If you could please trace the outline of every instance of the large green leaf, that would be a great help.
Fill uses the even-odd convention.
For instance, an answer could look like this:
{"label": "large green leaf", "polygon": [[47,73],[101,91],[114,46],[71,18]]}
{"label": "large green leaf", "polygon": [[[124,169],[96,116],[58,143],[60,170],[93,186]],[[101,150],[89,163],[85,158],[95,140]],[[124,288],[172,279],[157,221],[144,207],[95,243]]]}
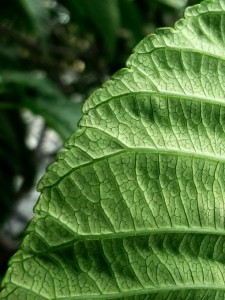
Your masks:
{"label": "large green leaf", "polygon": [[11,261],[0,299],[133,299],[137,300],[156,299],[225,299],[225,293],[225,199],[225,86],[225,0],[211,0],[186,10],[185,19],[178,22],[173,29],[159,29],[156,35],[150,35],[139,44],[128,61],[127,68],[115,74],[113,78],[87,100],[84,107],[84,116],[80,122],[80,129],[69,138],[63,152],[59,153],[57,162],[51,165],[39,184],[39,189],[42,193],[35,209],[36,215],[30,224],[20,249]]}

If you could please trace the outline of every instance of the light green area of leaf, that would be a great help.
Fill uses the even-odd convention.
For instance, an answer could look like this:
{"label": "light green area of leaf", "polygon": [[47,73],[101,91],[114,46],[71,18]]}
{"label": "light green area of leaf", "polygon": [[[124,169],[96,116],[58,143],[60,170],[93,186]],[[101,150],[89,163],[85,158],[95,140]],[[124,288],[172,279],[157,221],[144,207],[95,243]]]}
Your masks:
{"label": "light green area of leaf", "polygon": [[0,298],[9,300],[26,299],[100,299],[147,300],[186,299],[190,300],[209,299],[225,299],[225,223],[225,180],[225,51],[225,0],[211,0],[186,10],[185,18],[177,23],[174,29],[162,29],[144,39],[136,48],[127,63],[127,68],[120,71],[89,98],[84,106],[84,116],[80,122],[80,128],[70,137],[55,163],[50,166],[39,184],[39,189],[42,193],[35,209],[36,215],[30,224],[20,249],[13,258],[4,281],[4,289]]}

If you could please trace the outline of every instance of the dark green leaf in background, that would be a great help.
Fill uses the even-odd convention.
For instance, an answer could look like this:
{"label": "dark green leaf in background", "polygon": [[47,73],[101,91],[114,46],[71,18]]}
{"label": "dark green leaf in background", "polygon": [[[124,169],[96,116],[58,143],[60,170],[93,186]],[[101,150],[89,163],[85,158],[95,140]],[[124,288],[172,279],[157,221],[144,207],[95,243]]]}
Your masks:
{"label": "dark green leaf in background", "polygon": [[50,30],[49,16],[49,12],[44,4],[46,2],[43,0],[34,1],[30,0],[11,0],[13,1],[1,0],[1,10],[0,14],[1,18],[0,23],[0,27],[5,26],[10,28],[14,26],[18,29],[23,29],[21,30],[30,34],[37,34],[38,38],[43,41],[46,39],[49,34]]}
{"label": "dark green leaf in background", "polygon": [[81,115],[81,103],[70,102],[51,81],[41,74],[37,73],[15,72],[10,71],[10,72],[5,71],[0,73],[1,85],[4,90],[4,94],[8,89],[8,92],[18,90],[17,100],[21,98],[19,102],[18,101],[7,103],[3,101],[0,103],[0,107],[7,107],[7,105],[15,105],[18,107],[30,109],[33,113],[43,116],[48,126],[54,129],[58,132],[62,139],[66,139],[74,130]]}
{"label": "dark green leaf in background", "polygon": [[37,32],[37,35],[43,40],[45,40],[49,34],[50,28],[48,11],[45,6],[43,0],[34,1],[30,0],[19,0],[20,4],[29,17],[30,27],[31,31]]}
{"label": "dark green leaf in background", "polygon": [[32,152],[27,148],[25,140],[26,134],[26,128],[24,123],[17,109],[11,109],[9,110],[0,111],[0,128],[1,126],[0,135],[0,171],[0,187],[1,193],[0,208],[1,206],[0,215],[0,226],[5,221],[12,209],[13,205],[18,198],[16,185],[15,176],[21,176],[23,179],[22,187],[28,189],[32,186],[36,170],[33,158]]}
{"label": "dark green leaf in background", "polygon": [[127,0],[120,0],[118,1],[119,5],[121,14],[121,22],[123,27],[125,28],[130,32],[131,36],[129,36],[129,39],[132,39],[132,34],[134,39],[135,43],[139,42],[141,40],[142,36],[142,32],[143,20],[137,5],[138,4],[133,1]]}
{"label": "dark green leaf in background", "polygon": [[76,17],[78,15],[79,18],[84,19],[84,27],[86,22],[89,23],[97,29],[100,33],[104,41],[105,47],[110,59],[114,55],[120,22],[120,13],[118,4],[118,0],[85,0],[81,1],[77,0],[67,0],[62,3],[70,8],[72,13],[72,17]]}
{"label": "dark green leaf in background", "polygon": [[169,6],[176,9],[180,9],[184,8],[187,3],[187,0],[160,0],[158,1]]}

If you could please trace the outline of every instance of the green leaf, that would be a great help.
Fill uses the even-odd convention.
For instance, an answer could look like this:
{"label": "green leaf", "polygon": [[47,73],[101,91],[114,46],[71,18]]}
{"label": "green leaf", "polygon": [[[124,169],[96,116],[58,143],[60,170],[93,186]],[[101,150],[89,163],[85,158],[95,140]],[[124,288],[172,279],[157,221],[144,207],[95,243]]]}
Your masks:
{"label": "green leaf", "polygon": [[49,19],[49,13],[47,9],[44,4],[43,0],[34,1],[30,0],[19,0],[21,6],[27,16],[27,18],[29,21],[30,29],[32,32],[36,32],[37,34],[41,39],[43,41],[46,39],[49,33],[50,26]]}
{"label": "green leaf", "polygon": [[14,205],[18,198],[18,189],[15,183],[16,176],[20,176],[23,181],[22,185],[24,190],[30,189],[33,184],[36,170],[34,164],[33,154],[27,147],[25,142],[26,132],[26,127],[18,111],[11,109],[10,110],[4,111],[0,110],[0,122],[1,126],[0,135],[0,188],[1,192],[0,203],[1,210],[0,211],[0,228],[3,223],[6,219],[12,210],[13,205]]}
{"label": "green leaf", "polygon": [[[64,140],[75,130],[76,124],[81,116],[81,103],[69,101],[55,85],[46,77],[34,72],[32,72],[0,71],[1,88],[5,88],[7,92],[13,90],[14,94],[16,89],[18,94],[17,97],[21,98],[20,103],[20,107],[30,109],[34,113],[40,115],[45,119],[47,125],[55,130],[62,138]],[[12,103],[0,103],[0,107],[8,106]],[[5,93],[4,89],[3,93]]]}
{"label": "green leaf", "polygon": [[145,19],[141,16],[141,12],[139,7],[138,9],[137,3],[133,1],[127,0],[123,0],[125,1],[118,1],[121,14],[121,22],[122,27],[126,28],[131,35],[132,38],[132,35],[135,41],[135,45],[138,41],[140,41],[143,36],[142,34],[143,28],[143,19]]}
{"label": "green leaf", "polygon": [[114,55],[120,22],[120,14],[118,2],[117,0],[84,0],[80,1],[74,0],[67,0],[62,2],[62,4],[68,6],[72,12],[74,16],[75,21],[77,21],[77,16],[83,16],[86,21],[81,25],[85,26],[87,22],[91,22],[91,26],[95,27],[102,37],[108,54],[110,59]]}
{"label": "green leaf", "polygon": [[155,299],[224,299],[225,295],[225,223],[225,180],[225,55],[225,4],[224,0],[211,0],[186,10],[185,18],[177,23],[174,29],[162,29],[144,39],[136,48],[127,63],[127,68],[120,71],[89,98],[84,106],[84,115],[79,124],[79,130],[72,135],[65,145],[65,150],[59,153],[57,161],[50,166],[39,184],[39,189],[42,193],[35,209],[36,215],[30,224],[20,249],[13,258],[4,280],[4,288],[0,299],[132,299],[138,300]]}
{"label": "green leaf", "polygon": [[115,50],[118,31],[120,23],[120,14],[117,0],[83,0],[84,7],[92,21],[101,34],[105,42],[106,48],[110,56],[112,56]]}
{"label": "green leaf", "polygon": [[40,97],[35,99],[35,102],[31,101],[33,99],[27,99],[25,106],[31,110],[31,111],[44,117],[46,124],[52,128],[60,135],[63,140],[67,139],[75,129],[77,122],[81,116],[82,112],[81,113],[82,103],[73,102],[69,102],[69,101],[63,98],[59,100],[54,99],[53,97],[47,98],[42,98]]}
{"label": "green leaf", "polygon": [[158,1],[171,7],[175,9],[180,9],[184,8],[187,3],[188,0],[158,0]]}

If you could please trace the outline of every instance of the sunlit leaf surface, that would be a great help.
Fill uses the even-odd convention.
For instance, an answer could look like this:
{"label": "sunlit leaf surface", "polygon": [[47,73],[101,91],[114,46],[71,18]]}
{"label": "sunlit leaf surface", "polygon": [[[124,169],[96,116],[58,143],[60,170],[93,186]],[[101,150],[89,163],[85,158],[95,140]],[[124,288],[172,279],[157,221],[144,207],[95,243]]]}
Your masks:
{"label": "sunlit leaf surface", "polygon": [[177,23],[174,29],[162,29],[144,39],[136,48],[127,63],[127,67],[114,75],[112,79],[90,97],[84,105],[84,115],[79,124],[79,129],[70,137],[55,163],[50,166],[39,184],[41,195],[35,210],[36,216],[30,224],[20,249],[11,261],[9,269],[4,281],[4,289],[0,298],[10,300],[23,299],[133,299],[137,300],[162,299],[225,299],[225,198],[225,24],[225,1],[213,0],[186,10],[185,18]]}

